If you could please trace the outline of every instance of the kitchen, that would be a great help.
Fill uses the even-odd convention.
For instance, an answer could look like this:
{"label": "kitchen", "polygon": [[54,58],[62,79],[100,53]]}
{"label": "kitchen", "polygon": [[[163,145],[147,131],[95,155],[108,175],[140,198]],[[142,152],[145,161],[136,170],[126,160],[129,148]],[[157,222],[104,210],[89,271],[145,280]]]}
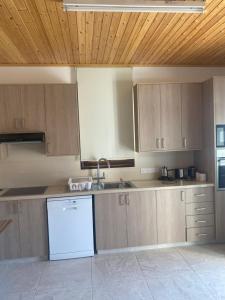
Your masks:
{"label": "kitchen", "polygon": [[[28,66],[19,55],[15,57],[22,64],[19,66],[12,60],[9,67],[5,61],[0,68],[0,189],[0,291],[1,299],[211,299],[222,299],[225,293],[224,277],[225,241],[223,159],[225,115],[224,111],[225,79],[225,68],[221,65],[209,66],[138,66],[88,65],[84,68],[71,63],[51,66],[46,63]],[[43,8],[42,23],[46,16]]]}

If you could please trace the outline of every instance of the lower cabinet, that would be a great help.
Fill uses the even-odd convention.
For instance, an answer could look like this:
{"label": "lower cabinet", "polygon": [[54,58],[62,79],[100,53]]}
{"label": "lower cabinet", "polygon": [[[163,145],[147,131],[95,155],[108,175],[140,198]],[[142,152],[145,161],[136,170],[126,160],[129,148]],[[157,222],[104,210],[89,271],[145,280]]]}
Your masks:
{"label": "lower cabinet", "polygon": [[96,242],[97,250],[101,250],[121,248],[148,245],[157,243],[156,214],[156,203],[155,192],[149,191],[145,192],[118,193],[97,195],[95,197],[95,214],[96,236]]}
{"label": "lower cabinet", "polygon": [[182,242],[186,242],[186,235],[185,212],[185,200],[186,192],[181,190],[173,189],[169,190],[163,190],[157,191],[157,217],[158,239],[158,243],[161,244]]}
{"label": "lower cabinet", "polygon": [[48,256],[48,244],[46,206],[46,199],[38,199],[32,200],[27,200],[0,202],[0,259],[8,259],[26,257]]}
{"label": "lower cabinet", "polygon": [[19,227],[18,203],[17,201],[16,201],[9,201],[5,202],[0,202],[0,259],[8,259],[13,258],[20,257],[20,250]]}
{"label": "lower cabinet", "polygon": [[20,246],[21,254],[20,252],[21,257],[36,257],[40,256],[40,257],[48,255],[48,243],[47,222],[46,203],[46,199],[33,200],[23,200],[18,202],[19,208],[19,220]]}

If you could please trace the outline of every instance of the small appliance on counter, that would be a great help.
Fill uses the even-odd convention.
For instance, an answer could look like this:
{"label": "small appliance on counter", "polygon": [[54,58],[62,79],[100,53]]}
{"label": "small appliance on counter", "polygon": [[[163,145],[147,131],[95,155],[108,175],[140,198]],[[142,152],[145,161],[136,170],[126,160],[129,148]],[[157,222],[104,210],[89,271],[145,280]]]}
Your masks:
{"label": "small appliance on counter", "polygon": [[166,181],[185,180],[195,180],[196,178],[196,167],[192,166],[191,166],[187,168],[181,168],[169,169],[165,166],[164,165],[161,169],[161,175],[159,179],[160,180]]}

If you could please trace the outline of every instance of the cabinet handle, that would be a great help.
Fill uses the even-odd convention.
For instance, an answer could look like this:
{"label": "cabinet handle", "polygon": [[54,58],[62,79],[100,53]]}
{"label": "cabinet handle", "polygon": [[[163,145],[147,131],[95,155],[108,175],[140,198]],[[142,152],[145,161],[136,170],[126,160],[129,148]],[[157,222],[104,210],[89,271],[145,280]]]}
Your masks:
{"label": "cabinet handle", "polygon": [[25,126],[25,119],[23,117],[22,122],[22,127],[24,130]]}
{"label": "cabinet handle", "polygon": [[120,206],[124,206],[125,204],[125,195],[120,194],[119,197],[119,204]]}
{"label": "cabinet handle", "polygon": [[165,139],[163,138],[161,138],[161,146],[164,150],[165,144]]}
{"label": "cabinet handle", "polygon": [[206,221],[204,220],[195,220],[196,223],[206,223]]}
{"label": "cabinet handle", "polygon": [[160,147],[160,139],[158,138],[156,138],[156,148],[159,149]]}
{"label": "cabinet handle", "polygon": [[130,203],[129,199],[129,195],[127,194],[125,197],[126,206],[127,205],[131,204]]}
{"label": "cabinet handle", "polygon": [[50,143],[48,141],[46,144],[46,151],[49,155],[50,153]]}
{"label": "cabinet handle", "polygon": [[77,210],[79,208],[76,206],[72,207],[69,207],[65,208],[64,206],[63,211],[70,210]]}
{"label": "cabinet handle", "polygon": [[208,234],[207,233],[203,233],[201,234],[196,234],[196,236],[201,237],[208,236]]}
{"label": "cabinet handle", "polygon": [[14,120],[15,126],[14,124],[15,128],[16,129],[20,129],[21,127],[20,119],[16,118]]}
{"label": "cabinet handle", "polygon": [[198,197],[203,197],[207,195],[203,193],[199,194],[196,194],[193,196]]}
{"label": "cabinet handle", "polygon": [[187,139],[185,138],[183,138],[183,147],[186,148],[187,148]]}
{"label": "cabinet handle", "polygon": [[208,208],[203,207],[201,208],[195,208],[195,210],[199,211],[206,210]]}
{"label": "cabinet handle", "polygon": [[183,191],[181,191],[181,201],[185,201],[185,192]]}

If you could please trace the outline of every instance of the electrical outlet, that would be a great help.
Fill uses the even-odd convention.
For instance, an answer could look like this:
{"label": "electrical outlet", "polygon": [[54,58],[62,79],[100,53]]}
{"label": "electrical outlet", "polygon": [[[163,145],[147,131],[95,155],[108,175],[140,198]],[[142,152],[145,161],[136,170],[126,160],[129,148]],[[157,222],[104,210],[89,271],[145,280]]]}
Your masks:
{"label": "electrical outlet", "polygon": [[142,174],[147,174],[158,173],[159,172],[159,168],[141,168],[141,174],[144,175]]}

